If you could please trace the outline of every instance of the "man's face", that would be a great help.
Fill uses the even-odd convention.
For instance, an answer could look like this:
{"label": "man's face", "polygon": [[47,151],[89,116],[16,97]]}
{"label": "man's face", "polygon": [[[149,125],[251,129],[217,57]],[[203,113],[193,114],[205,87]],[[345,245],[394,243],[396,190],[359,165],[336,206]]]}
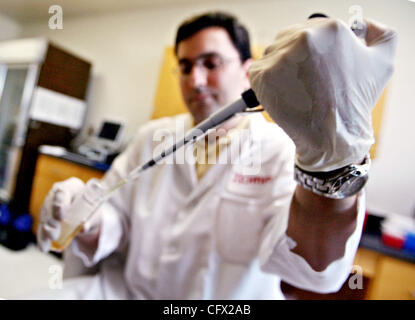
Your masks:
{"label": "man's face", "polygon": [[218,27],[209,27],[198,32],[192,36],[182,41],[178,44],[177,55],[180,73],[180,86],[184,100],[196,124],[201,122],[213,113],[222,107],[227,105],[239,98],[242,92],[249,88],[249,82],[247,73],[251,60],[241,63],[238,51],[234,46],[228,34],[225,29]]}

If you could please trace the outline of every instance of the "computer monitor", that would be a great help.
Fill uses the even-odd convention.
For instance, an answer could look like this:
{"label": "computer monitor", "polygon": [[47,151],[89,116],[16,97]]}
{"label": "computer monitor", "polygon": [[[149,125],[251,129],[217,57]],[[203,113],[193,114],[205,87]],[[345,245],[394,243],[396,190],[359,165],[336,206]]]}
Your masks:
{"label": "computer monitor", "polygon": [[101,128],[99,131],[98,136],[99,138],[106,139],[111,141],[115,141],[116,140],[121,128],[121,124],[112,122],[111,122],[106,121],[102,123]]}
{"label": "computer monitor", "polygon": [[104,120],[101,124],[100,128],[97,133],[96,138],[95,140],[100,144],[107,147],[112,147],[118,145],[121,138],[122,132],[124,127],[124,123],[120,122],[112,121],[108,120]]}

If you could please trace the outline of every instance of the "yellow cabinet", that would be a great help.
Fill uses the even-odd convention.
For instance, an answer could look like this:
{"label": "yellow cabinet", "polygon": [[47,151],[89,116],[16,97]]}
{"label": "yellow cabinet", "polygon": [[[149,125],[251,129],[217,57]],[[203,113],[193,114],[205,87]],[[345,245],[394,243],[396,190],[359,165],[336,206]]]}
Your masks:
{"label": "yellow cabinet", "polygon": [[33,232],[36,233],[39,214],[44,200],[54,183],[65,180],[71,177],[77,177],[85,182],[92,178],[101,178],[105,172],[79,164],[74,163],[66,160],[42,154],[38,157],[30,201],[30,211],[34,219]]}
{"label": "yellow cabinet", "polygon": [[363,276],[369,278],[367,292],[365,298],[367,300],[410,300],[415,299],[415,264],[401,259],[391,257],[369,249],[359,248],[359,249],[356,255],[354,264],[362,268]]}
{"label": "yellow cabinet", "polygon": [[376,275],[369,289],[367,299],[374,300],[415,300],[415,264],[398,259],[385,256],[381,256],[377,263]]}

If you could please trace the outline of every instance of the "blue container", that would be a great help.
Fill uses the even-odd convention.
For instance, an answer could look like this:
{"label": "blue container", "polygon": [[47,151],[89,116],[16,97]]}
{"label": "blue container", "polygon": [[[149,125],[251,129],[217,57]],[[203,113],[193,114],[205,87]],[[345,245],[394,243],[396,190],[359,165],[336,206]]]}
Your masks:
{"label": "blue container", "polygon": [[408,233],[407,235],[403,246],[404,250],[409,251],[414,254],[415,254],[415,233]]}
{"label": "blue container", "polygon": [[33,242],[33,234],[31,230],[33,222],[33,217],[29,214],[24,214],[14,217],[14,218],[9,229],[8,240],[6,246],[10,249],[15,250],[19,250],[23,249],[31,242]]}
{"label": "blue container", "polygon": [[9,210],[7,205],[3,204],[0,204],[0,226],[7,226],[10,224],[11,220],[11,214]]}
{"label": "blue container", "polygon": [[7,205],[5,204],[0,204],[0,244],[6,245],[9,235],[9,229],[12,219],[12,217]]}
{"label": "blue container", "polygon": [[29,214],[24,214],[15,218],[13,222],[13,228],[19,232],[30,232],[32,227],[33,221],[33,219],[31,215]]}

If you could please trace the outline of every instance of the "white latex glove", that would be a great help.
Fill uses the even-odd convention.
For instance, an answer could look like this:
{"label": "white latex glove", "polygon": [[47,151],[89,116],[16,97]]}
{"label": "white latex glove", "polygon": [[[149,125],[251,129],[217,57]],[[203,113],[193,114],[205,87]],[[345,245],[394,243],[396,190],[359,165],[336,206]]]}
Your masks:
{"label": "white latex glove", "polygon": [[55,183],[49,192],[44,202],[40,212],[40,221],[37,232],[37,243],[41,251],[48,252],[51,246],[51,241],[57,240],[59,238],[61,231],[61,222],[65,216],[65,212],[70,206],[75,196],[83,192],[85,185],[83,181],[77,178],[73,177],[61,182]]}
{"label": "white latex glove", "polygon": [[392,75],[397,36],[395,32],[384,26],[366,19],[368,29],[365,43],[357,37],[346,24],[337,19],[315,18],[301,24],[293,26],[279,33],[274,43],[266,49],[263,57],[252,64],[249,71],[251,86],[261,104],[265,108],[276,123],[286,131],[296,145],[296,164],[303,169],[309,171],[331,171],[353,163],[361,162],[374,142],[371,117],[372,110]]}

